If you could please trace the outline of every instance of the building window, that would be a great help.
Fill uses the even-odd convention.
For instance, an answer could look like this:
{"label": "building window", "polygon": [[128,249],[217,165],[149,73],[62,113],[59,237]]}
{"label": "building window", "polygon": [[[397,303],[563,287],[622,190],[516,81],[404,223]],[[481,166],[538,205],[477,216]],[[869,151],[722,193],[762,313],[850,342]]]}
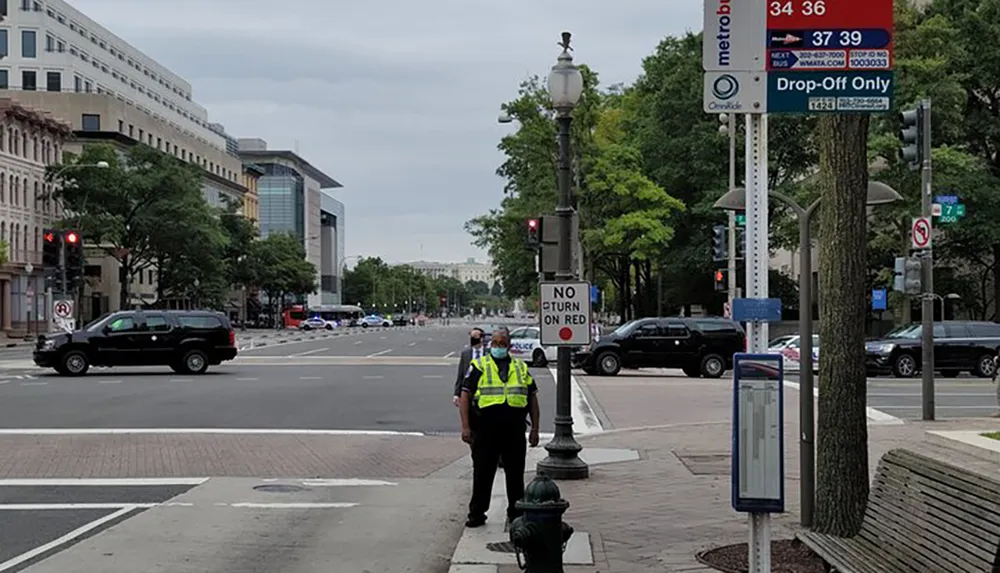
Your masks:
{"label": "building window", "polygon": [[93,89],[93,85],[91,81],[87,80],[86,82],[85,80],[85,92],[88,93],[92,93]]}
{"label": "building window", "polygon": [[0,70],[0,89],[4,90],[9,89],[9,74],[8,70]]}
{"label": "building window", "polygon": [[0,57],[5,57],[9,55],[8,42],[8,32],[5,28],[0,31]]}
{"label": "building window", "polygon": [[21,0],[21,10],[25,11],[29,11],[30,10],[31,0]]}
{"label": "building window", "polygon": [[26,71],[22,71],[22,90],[29,91],[35,91],[37,88],[37,80],[35,71]]}
{"label": "building window", "polygon": [[55,49],[55,38],[50,35],[46,35],[46,52],[53,52]]}
{"label": "building window", "polygon": [[79,76],[75,76],[74,79],[74,91],[78,93],[82,92],[82,84],[83,82],[81,77]]}
{"label": "building window", "polygon": [[57,52],[62,53],[66,52],[66,47],[65,42],[64,42],[60,40],[60,41],[57,42]]}
{"label": "building window", "polygon": [[50,72],[52,71],[46,73],[46,85],[47,91],[52,92],[62,92],[61,79],[61,72]]}
{"label": "building window", "polygon": [[124,133],[124,123],[122,120],[118,120],[118,130],[120,133]]}
{"label": "building window", "polygon": [[27,58],[37,58],[36,32],[32,30],[22,30],[21,35],[22,53],[22,57]]}
{"label": "building window", "polygon": [[129,137],[133,137],[134,139],[134,126],[130,124],[128,129],[128,133]]}
{"label": "building window", "polygon": [[2,16],[6,17],[8,14],[8,4],[7,0],[0,0],[0,16]]}
{"label": "building window", "polygon": [[83,131],[101,131],[100,119],[100,115],[94,114],[82,114],[81,126]]}

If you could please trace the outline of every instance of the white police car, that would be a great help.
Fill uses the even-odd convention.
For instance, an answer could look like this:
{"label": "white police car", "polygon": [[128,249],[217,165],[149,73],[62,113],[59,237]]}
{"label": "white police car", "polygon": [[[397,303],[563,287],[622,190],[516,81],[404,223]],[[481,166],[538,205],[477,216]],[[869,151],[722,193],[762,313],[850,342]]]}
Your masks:
{"label": "white police car", "polygon": [[536,326],[526,326],[511,331],[511,355],[526,361],[533,366],[542,367],[546,366],[549,361],[555,361],[557,356],[557,347],[543,347],[540,342],[540,329]]}

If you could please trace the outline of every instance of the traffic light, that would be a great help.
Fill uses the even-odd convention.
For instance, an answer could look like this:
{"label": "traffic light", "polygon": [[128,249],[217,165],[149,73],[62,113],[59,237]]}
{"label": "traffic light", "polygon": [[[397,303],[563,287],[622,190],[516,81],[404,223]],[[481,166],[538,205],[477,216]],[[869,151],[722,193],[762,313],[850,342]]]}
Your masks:
{"label": "traffic light", "polygon": [[541,224],[539,219],[529,219],[527,222],[527,243],[529,248],[536,249],[540,246],[541,228]]}
{"label": "traffic light", "polygon": [[737,252],[736,259],[744,259],[746,251],[746,227],[737,227],[736,232]]}
{"label": "traffic light", "polygon": [[924,155],[930,147],[929,141],[923,141],[929,114],[929,107],[926,102],[922,102],[915,108],[900,112],[900,121],[902,125],[899,135],[902,146],[899,153],[900,158],[907,162],[911,170],[916,170],[920,169],[924,160],[929,158]]}
{"label": "traffic light", "polygon": [[913,257],[896,257],[894,261],[894,275],[893,290],[911,295],[921,294],[922,290],[922,277],[921,273],[922,267],[921,261],[917,258]]}
{"label": "traffic light", "polygon": [[727,228],[723,225],[718,225],[713,228],[712,246],[713,260],[717,262],[727,260],[728,255],[727,244]]}
{"label": "traffic light", "polygon": [[53,273],[59,269],[60,263],[60,251],[62,244],[62,236],[58,231],[46,227],[43,231],[43,254],[42,252],[43,266],[47,273]]}
{"label": "traffic light", "polygon": [[81,236],[77,231],[71,230],[63,232],[63,242],[65,250],[66,279],[68,287],[72,290],[78,287],[83,276],[83,268],[85,263],[83,252],[83,240]]}
{"label": "traffic light", "polygon": [[719,269],[714,272],[714,291],[727,291],[727,285],[726,276],[727,272],[721,269]]}

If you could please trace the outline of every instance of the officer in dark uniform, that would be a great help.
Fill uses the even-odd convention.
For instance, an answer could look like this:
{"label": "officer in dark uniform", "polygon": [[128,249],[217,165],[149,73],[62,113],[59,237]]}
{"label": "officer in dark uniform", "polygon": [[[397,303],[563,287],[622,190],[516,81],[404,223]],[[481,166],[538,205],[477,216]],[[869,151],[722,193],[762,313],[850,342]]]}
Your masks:
{"label": "officer in dark uniform", "polygon": [[[462,425],[462,440],[472,445],[473,467],[473,490],[466,527],[479,527],[485,523],[498,463],[502,460],[504,469],[508,502],[507,513],[508,520],[512,520],[520,514],[515,505],[522,496],[524,489],[524,474],[527,442],[534,448],[539,442],[539,409],[536,384],[530,375],[526,362],[509,356],[510,336],[506,329],[498,329],[493,334],[489,353],[473,363],[463,383],[460,413]],[[526,419],[530,416],[531,428],[526,444],[525,435]],[[475,428],[469,424],[475,418]]]}

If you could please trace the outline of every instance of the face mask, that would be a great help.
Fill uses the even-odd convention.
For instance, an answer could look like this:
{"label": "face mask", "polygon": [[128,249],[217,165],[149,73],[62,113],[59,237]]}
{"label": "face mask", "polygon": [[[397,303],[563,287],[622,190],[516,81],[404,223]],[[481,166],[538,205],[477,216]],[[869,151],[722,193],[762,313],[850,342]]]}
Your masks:
{"label": "face mask", "polygon": [[481,342],[481,338],[477,337],[474,337],[470,338],[470,345],[474,347],[480,344]]}
{"label": "face mask", "polygon": [[493,358],[501,359],[508,357],[508,350],[505,348],[495,347],[490,349],[491,354]]}

